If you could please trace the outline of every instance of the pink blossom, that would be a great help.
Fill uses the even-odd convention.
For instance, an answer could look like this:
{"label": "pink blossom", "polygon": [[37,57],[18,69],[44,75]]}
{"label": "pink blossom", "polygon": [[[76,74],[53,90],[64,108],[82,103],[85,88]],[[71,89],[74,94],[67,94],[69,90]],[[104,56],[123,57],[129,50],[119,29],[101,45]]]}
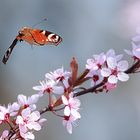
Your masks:
{"label": "pink blossom", "polygon": [[15,101],[13,104],[8,104],[8,106],[7,107],[3,106],[0,106],[0,124],[3,122],[9,122],[10,120],[10,116],[15,116],[20,108],[19,103],[18,105]]}
{"label": "pink blossom", "polygon": [[34,139],[34,134],[31,132],[34,130],[38,131],[41,130],[41,126],[39,122],[40,120],[41,122],[40,117],[40,113],[37,111],[32,112],[30,108],[25,108],[27,109],[22,110],[21,115],[18,115],[16,120],[16,124],[20,125],[19,126],[20,133],[21,137],[25,138],[26,139]]}
{"label": "pink blossom", "polygon": [[136,45],[136,44],[132,42],[132,51],[128,50],[125,49],[125,51],[127,54],[132,56],[132,58],[133,56],[135,60],[135,58],[140,59],[140,45]]}
{"label": "pink blossom", "polygon": [[63,121],[63,125],[67,130],[71,135],[72,133],[72,127],[73,125],[76,126],[76,122],[77,120],[74,116],[70,115],[71,116],[65,116]]}
{"label": "pink blossom", "polygon": [[123,81],[127,81],[129,78],[128,74],[125,73],[125,72],[128,68],[128,62],[124,60],[122,60],[118,62],[117,61],[116,59],[112,57],[108,57],[107,60],[107,67],[103,68],[102,67],[101,74],[103,77],[108,77],[108,82],[112,84],[115,84],[119,81],[117,80]]}
{"label": "pink blossom", "polygon": [[63,68],[64,67],[60,68],[54,71],[55,72],[46,73],[45,77],[50,80],[53,80],[58,82],[62,82],[65,86],[66,87],[68,87],[68,80],[71,75],[71,72],[66,71],[65,72]]}
{"label": "pink blossom", "polygon": [[37,86],[34,86],[33,89],[39,91],[40,94],[47,93],[45,92],[49,93],[62,94],[64,92],[64,88],[61,86],[57,86],[57,82],[56,82],[52,80],[48,80],[40,82],[41,85]]}
{"label": "pink blossom", "polygon": [[100,70],[95,70],[97,71],[89,71],[89,72],[86,76],[86,77],[91,78],[91,86],[94,86],[100,83],[103,79],[104,78],[101,74]]}
{"label": "pink blossom", "polygon": [[20,96],[19,94],[17,98],[18,102],[18,103],[20,106],[25,108],[30,107],[30,109],[35,110],[36,109],[36,105],[35,105],[39,99],[39,95],[37,94],[35,94],[27,98],[26,96],[21,94]]}
{"label": "pink blossom", "polygon": [[0,106],[0,124],[4,122],[9,122],[10,114],[10,107],[7,107],[7,108],[4,106]]}
{"label": "pink blossom", "polygon": [[64,111],[64,115],[67,116],[73,115],[75,118],[81,118],[81,117],[78,111],[79,111],[80,104],[80,100],[76,97],[73,98],[72,95],[72,93],[69,97],[69,99],[67,99],[63,94],[62,97],[62,101],[65,106]]}
{"label": "pink blossom", "polygon": [[79,112],[78,113],[80,106],[80,100],[78,98],[74,97],[73,98],[73,93],[70,94],[68,100],[63,94],[62,97],[62,101],[65,106],[64,111],[64,117],[63,124],[66,128],[69,133],[71,134],[72,132],[72,125],[76,120],[81,118],[81,116]]}
{"label": "pink blossom", "polygon": [[8,107],[8,111],[9,109],[10,116],[16,116],[20,108],[20,105],[16,102],[12,103],[14,104],[9,104]]}
{"label": "pink blossom", "polygon": [[106,59],[106,57],[104,53],[102,53],[98,55],[93,55],[93,58],[87,60],[86,68],[90,70],[90,71],[94,71],[100,69],[104,63]]}

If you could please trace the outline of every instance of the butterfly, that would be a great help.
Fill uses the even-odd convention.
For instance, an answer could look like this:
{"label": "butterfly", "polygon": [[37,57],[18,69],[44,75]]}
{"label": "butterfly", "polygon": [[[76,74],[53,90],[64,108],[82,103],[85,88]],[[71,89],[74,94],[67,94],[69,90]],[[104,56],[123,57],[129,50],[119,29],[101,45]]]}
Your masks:
{"label": "butterfly", "polygon": [[25,41],[26,42],[30,44],[31,45],[43,46],[48,44],[52,45],[51,44],[56,46],[60,43],[62,42],[62,38],[58,35],[52,32],[46,30],[36,29],[28,27],[24,27],[19,30],[18,34],[10,46],[7,50],[2,60],[3,63],[6,64],[12,52],[14,47],[16,46],[17,42]]}

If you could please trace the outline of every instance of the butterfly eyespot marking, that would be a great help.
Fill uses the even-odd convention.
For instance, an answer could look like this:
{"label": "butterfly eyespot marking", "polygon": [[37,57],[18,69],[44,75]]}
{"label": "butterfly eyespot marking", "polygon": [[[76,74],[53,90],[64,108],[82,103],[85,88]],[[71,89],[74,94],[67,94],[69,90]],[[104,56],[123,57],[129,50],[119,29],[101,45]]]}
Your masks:
{"label": "butterfly eyespot marking", "polygon": [[48,36],[48,40],[52,42],[58,42],[59,36],[55,34],[51,34],[49,35]]}

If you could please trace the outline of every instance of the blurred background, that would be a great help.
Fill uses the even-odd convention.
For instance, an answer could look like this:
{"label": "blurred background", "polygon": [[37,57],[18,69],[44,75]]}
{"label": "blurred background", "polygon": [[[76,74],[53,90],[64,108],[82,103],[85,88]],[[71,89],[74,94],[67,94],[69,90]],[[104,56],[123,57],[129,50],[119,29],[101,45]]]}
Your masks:
{"label": "blurred background", "polygon": [[[75,56],[79,63],[79,71],[81,71],[85,68],[86,60],[94,54],[105,52],[111,48],[115,49],[117,53],[123,53],[123,49],[131,49],[131,38],[135,33],[136,27],[140,25],[140,0],[58,0],[0,0],[0,59],[1,61],[5,52],[14,39],[17,34],[19,29],[24,26],[32,26],[47,17],[47,21],[42,24],[40,24],[35,28],[45,29],[56,33],[63,37],[63,42],[57,47],[52,47],[48,46],[42,47],[32,47],[28,44],[24,42],[17,44],[6,66],[0,61],[0,104],[7,104],[15,101],[18,94],[31,95],[37,93],[31,89],[32,87],[39,84],[39,80],[44,80],[45,73],[52,71],[63,66],[67,70],[69,70],[69,63],[72,57]],[[62,121],[58,118],[50,113],[44,115],[48,120],[46,124],[41,131],[36,133],[36,139],[39,140],[84,140],[88,138],[95,140],[140,140],[140,88],[139,84],[140,80],[140,74],[131,75],[129,81],[125,83],[119,83],[117,89],[109,93],[102,93],[98,95],[92,94],[80,97],[82,103],[81,112],[82,117],[79,123],[78,127],[74,128],[72,136],[71,134],[70,136],[62,125]],[[47,98],[39,102],[39,108],[45,106]],[[126,54],[124,58],[128,59],[129,58]]]}

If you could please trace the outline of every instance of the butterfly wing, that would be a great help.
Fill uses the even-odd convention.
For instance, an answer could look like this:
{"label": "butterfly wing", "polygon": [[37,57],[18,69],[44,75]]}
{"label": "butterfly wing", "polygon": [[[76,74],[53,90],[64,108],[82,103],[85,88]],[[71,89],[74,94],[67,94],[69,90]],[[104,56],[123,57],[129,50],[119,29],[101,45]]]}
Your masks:
{"label": "butterfly wing", "polygon": [[35,43],[37,43],[37,44],[42,46],[43,45],[51,44],[57,46],[62,40],[62,38],[58,35],[49,31],[43,30],[33,29],[31,32],[32,37]]}
{"label": "butterfly wing", "polygon": [[16,45],[19,40],[16,38],[12,43],[10,46],[7,50],[2,60],[2,61],[5,65],[8,60],[13,50],[13,49]]}

